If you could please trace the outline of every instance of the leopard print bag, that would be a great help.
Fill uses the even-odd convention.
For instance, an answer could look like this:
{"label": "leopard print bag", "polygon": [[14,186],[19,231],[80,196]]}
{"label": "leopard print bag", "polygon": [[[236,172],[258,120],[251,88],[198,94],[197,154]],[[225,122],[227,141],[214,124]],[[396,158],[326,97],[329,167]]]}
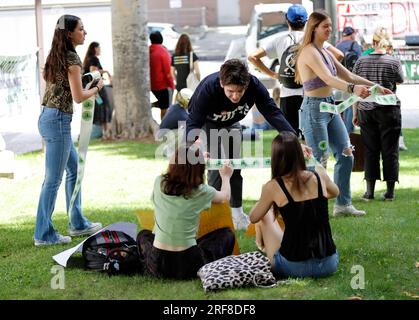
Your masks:
{"label": "leopard print bag", "polygon": [[201,267],[197,273],[201,280],[205,292],[215,290],[230,288],[235,288],[252,285],[259,287],[274,287],[277,283],[275,278],[272,273],[269,259],[260,252],[258,251],[235,255],[231,255],[207,264]]}

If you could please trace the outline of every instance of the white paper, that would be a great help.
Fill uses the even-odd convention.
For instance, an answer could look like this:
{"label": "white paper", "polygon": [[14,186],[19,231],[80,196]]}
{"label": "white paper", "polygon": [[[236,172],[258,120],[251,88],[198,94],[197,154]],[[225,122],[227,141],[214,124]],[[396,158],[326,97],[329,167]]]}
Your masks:
{"label": "white paper", "polygon": [[121,222],[117,222],[115,223],[103,228],[87,238],[74,247],[66,250],[52,257],[57,263],[66,268],[69,258],[76,252],[81,252],[83,243],[90,238],[100,232],[105,230],[116,231],[120,231],[124,232],[135,240],[137,235],[137,226],[135,223]]}

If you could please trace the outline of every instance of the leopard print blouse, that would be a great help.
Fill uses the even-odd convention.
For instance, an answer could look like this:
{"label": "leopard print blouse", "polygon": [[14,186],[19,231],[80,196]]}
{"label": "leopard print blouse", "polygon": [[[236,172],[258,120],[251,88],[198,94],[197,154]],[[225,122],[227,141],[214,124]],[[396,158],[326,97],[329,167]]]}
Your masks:
{"label": "leopard print blouse", "polygon": [[[42,105],[59,109],[63,112],[68,113],[73,113],[73,100],[68,79],[67,73],[64,75],[57,75],[55,83],[47,82],[46,87],[45,93],[43,99]],[[67,55],[67,66],[69,67],[72,65],[78,65],[82,68],[82,63],[77,53],[68,50]]]}

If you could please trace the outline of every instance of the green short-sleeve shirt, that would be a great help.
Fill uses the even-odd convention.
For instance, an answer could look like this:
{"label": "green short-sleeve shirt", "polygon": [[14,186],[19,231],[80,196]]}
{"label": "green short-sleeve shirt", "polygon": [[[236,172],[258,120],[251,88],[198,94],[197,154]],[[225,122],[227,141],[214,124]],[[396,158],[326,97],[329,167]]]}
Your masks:
{"label": "green short-sleeve shirt", "polygon": [[187,200],[182,196],[172,196],[163,193],[161,186],[162,176],[158,176],[155,181],[153,191],[152,198],[155,208],[154,214],[155,218],[155,224],[153,232],[155,235],[155,239],[164,244],[174,246],[183,246],[188,247],[196,245],[196,237],[199,225],[199,221],[200,213],[205,210],[210,208],[212,200],[215,196],[216,190],[212,187],[206,184],[201,184],[192,194]]}
{"label": "green short-sleeve shirt", "polygon": [[[56,75],[55,83],[47,82],[45,92],[43,99],[42,105],[55,108],[67,113],[73,113],[73,100],[70,88],[67,71],[65,74],[60,74]],[[82,68],[82,63],[79,57],[75,52],[71,51],[67,51],[67,55],[66,59],[67,63],[67,68],[73,65],[78,65]]]}

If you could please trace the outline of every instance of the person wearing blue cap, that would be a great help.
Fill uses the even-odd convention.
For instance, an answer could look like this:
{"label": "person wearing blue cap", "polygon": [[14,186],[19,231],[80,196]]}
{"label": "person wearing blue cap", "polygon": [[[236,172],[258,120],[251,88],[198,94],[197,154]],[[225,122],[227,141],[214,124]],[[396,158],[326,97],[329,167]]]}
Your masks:
{"label": "person wearing blue cap", "polygon": [[[288,9],[286,15],[286,20],[290,30],[287,34],[276,37],[271,41],[264,44],[248,57],[249,62],[253,64],[262,72],[276,80],[279,78],[279,74],[268,67],[262,62],[261,58],[267,56],[272,59],[278,59],[281,65],[283,53],[291,46],[299,42],[303,38],[305,25],[308,19],[308,14],[306,9],[300,4],[293,4]],[[280,90],[280,108],[288,121],[296,132],[303,138],[299,124],[299,110],[303,100],[303,91],[302,86],[288,86],[282,83]],[[327,48],[340,61],[344,54],[328,43],[325,43],[324,48]]]}
{"label": "person wearing blue cap", "polygon": [[[335,46],[344,53],[344,58],[341,63],[351,72],[356,61],[362,54],[362,49],[359,43],[355,40],[356,32],[352,27],[348,26],[343,29],[342,36],[342,40]],[[354,132],[354,126],[352,122],[353,113],[352,108],[347,108],[343,113],[343,118],[346,129],[350,133]],[[350,95],[344,95],[342,100],[345,100]],[[342,101],[336,101],[336,103],[340,103]]]}

